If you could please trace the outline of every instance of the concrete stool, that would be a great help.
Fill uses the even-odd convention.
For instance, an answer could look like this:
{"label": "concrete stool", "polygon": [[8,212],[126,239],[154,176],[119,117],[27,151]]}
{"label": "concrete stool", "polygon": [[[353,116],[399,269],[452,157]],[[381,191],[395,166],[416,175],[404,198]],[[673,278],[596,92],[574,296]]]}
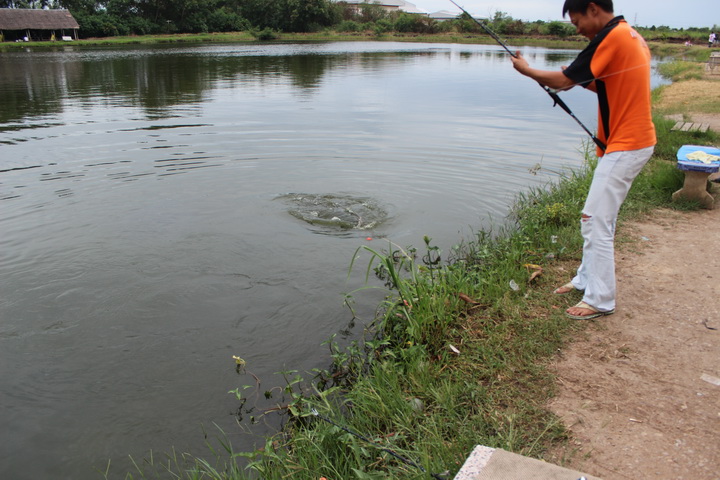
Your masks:
{"label": "concrete stool", "polygon": [[714,207],[714,198],[707,192],[707,184],[709,175],[720,171],[720,161],[715,161],[708,164],[697,160],[688,160],[687,155],[697,151],[701,151],[713,155],[720,156],[720,149],[712,147],[691,145],[684,145],[678,150],[677,157],[678,161],[677,168],[685,172],[684,186],[673,194],[671,199],[675,200],[682,198],[699,201],[704,208],[711,209]]}

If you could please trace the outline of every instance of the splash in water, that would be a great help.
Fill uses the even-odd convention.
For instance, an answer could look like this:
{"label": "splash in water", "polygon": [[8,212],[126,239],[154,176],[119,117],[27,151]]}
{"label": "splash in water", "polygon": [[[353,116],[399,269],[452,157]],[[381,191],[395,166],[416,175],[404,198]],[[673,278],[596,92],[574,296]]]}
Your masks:
{"label": "splash in water", "polygon": [[290,207],[289,214],[312,225],[344,230],[367,230],[375,228],[387,219],[388,215],[387,210],[373,199],[366,197],[357,197],[340,194],[303,194],[293,193],[276,197]]}

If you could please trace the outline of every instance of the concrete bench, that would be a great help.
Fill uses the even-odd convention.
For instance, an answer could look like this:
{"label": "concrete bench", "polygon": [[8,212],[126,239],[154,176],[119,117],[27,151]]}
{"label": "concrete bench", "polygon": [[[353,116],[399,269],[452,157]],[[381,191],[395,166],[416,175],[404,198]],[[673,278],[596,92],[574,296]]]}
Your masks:
{"label": "concrete bench", "polygon": [[709,123],[699,123],[679,121],[671,128],[671,131],[695,132],[706,133],[709,129]]}
{"label": "concrete bench", "polygon": [[714,74],[716,73],[720,73],[720,52],[712,52],[707,65],[707,69],[710,73]]}
{"label": "concrete bench", "polygon": [[681,198],[698,201],[704,208],[711,209],[714,207],[714,198],[707,190],[707,184],[710,174],[720,171],[720,161],[715,161],[708,163],[704,163],[698,160],[688,160],[687,155],[697,151],[701,151],[716,156],[720,156],[720,149],[713,147],[690,145],[684,145],[677,151],[677,168],[684,171],[685,177],[683,187],[672,195],[672,200],[677,200]]}

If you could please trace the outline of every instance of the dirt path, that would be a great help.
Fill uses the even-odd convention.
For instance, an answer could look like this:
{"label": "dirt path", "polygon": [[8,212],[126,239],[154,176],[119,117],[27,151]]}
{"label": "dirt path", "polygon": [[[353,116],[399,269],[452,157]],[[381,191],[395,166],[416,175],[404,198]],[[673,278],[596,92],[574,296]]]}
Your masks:
{"label": "dirt path", "polygon": [[593,323],[586,336],[565,351],[556,366],[561,391],[550,406],[568,425],[573,437],[567,448],[555,453],[555,461],[607,480],[642,479],[665,480],[720,480],[720,209],[691,212],[660,211],[640,223],[625,225],[621,233],[636,240],[617,250],[618,313]]}

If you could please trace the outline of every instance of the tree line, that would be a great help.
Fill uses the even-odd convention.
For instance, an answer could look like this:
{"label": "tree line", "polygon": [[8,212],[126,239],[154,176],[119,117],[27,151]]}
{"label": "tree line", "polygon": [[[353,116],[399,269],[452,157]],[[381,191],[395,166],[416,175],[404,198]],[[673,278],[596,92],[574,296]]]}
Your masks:
{"label": "tree line", "polygon": [[[471,19],[465,15],[453,20],[437,21],[426,16],[396,11],[388,11],[376,4],[350,5],[342,1],[324,0],[0,0],[0,8],[69,9],[80,25],[80,36],[85,38],[133,35],[250,31],[272,36],[272,32],[314,32],[330,29],[343,33],[371,31],[378,35],[390,32],[428,34],[449,32],[468,33],[482,33],[480,27]],[[505,13],[499,11],[486,21],[497,34],[514,36],[525,35],[547,35],[555,37],[567,37],[575,34],[575,28],[570,24],[558,21],[548,22],[538,21],[530,22],[514,19]],[[656,27],[661,32],[670,31],[669,27]],[[703,32],[709,29],[689,29]]]}
{"label": "tree line", "polygon": [[[465,33],[480,32],[479,27],[469,18],[439,22],[426,16],[396,11],[390,12],[375,4],[351,5],[330,0],[0,0],[0,8],[24,8],[69,9],[80,25],[80,35],[85,38],[92,37],[178,33],[228,32],[233,31],[315,32],[328,29],[344,32],[372,31],[379,34],[391,31],[427,34],[455,31]],[[491,23],[501,34],[540,33],[541,26],[549,34],[571,35],[575,30],[560,22],[552,22],[548,27],[542,22],[528,24],[498,12]]]}

